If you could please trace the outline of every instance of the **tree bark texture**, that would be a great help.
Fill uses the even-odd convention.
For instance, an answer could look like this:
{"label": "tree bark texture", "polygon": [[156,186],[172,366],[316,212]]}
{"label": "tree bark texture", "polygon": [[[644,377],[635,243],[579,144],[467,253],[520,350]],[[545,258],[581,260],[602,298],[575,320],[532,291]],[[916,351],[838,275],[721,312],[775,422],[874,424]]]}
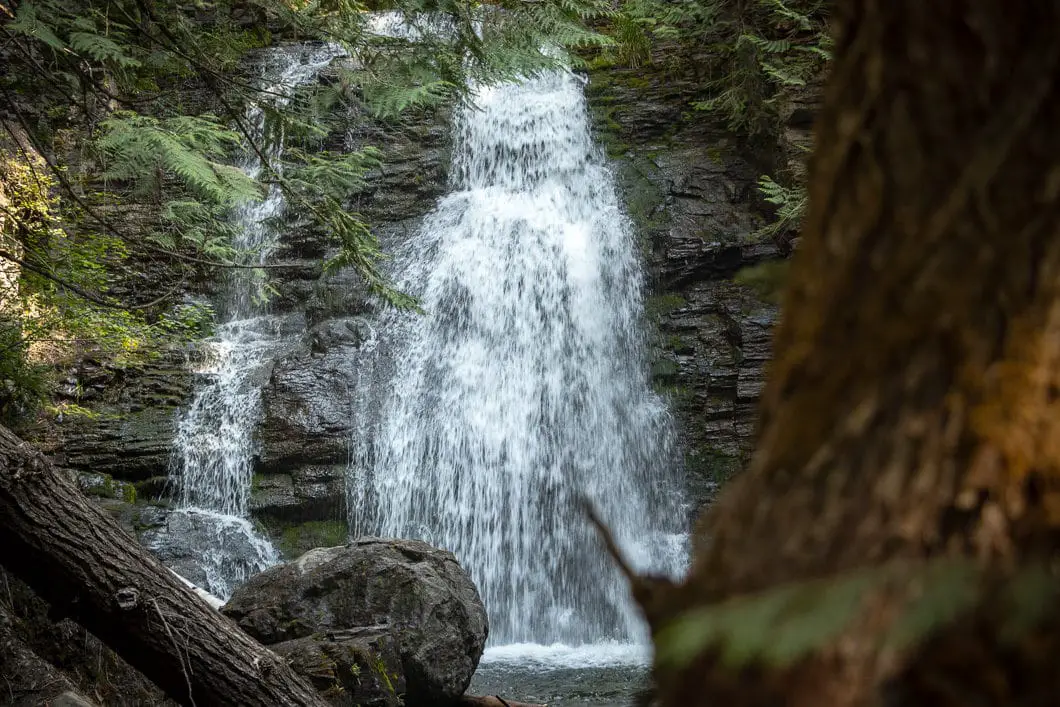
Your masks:
{"label": "tree bark texture", "polygon": [[232,622],[211,608],[135,542],[115,521],[86,499],[80,490],[46,461],[43,455],[0,426],[0,563],[23,579],[58,611],[81,623],[178,702],[188,705],[325,705],[324,700],[277,656],[240,631]]}
{"label": "tree bark texture", "polygon": [[[669,613],[775,587],[895,561],[914,563],[941,557],[968,557],[990,569],[1054,554],[1060,527],[1060,157],[1060,1],[1011,3],[1003,0],[839,0],[835,12],[835,59],[818,122],[810,171],[810,205],[774,344],[775,356],[763,395],[757,451],[747,471],[735,480],[700,524],[692,573],[670,598]],[[782,687],[770,693],[766,679],[755,678],[762,704],[912,704],[884,700],[878,688],[909,667],[899,659],[877,655],[854,635],[786,676]],[[747,694],[731,691],[748,683],[706,661],[678,676],[658,675],[669,704],[759,704]],[[992,633],[981,625],[969,639],[996,668]],[[1043,645],[1057,646],[1054,634],[1043,634]]]}

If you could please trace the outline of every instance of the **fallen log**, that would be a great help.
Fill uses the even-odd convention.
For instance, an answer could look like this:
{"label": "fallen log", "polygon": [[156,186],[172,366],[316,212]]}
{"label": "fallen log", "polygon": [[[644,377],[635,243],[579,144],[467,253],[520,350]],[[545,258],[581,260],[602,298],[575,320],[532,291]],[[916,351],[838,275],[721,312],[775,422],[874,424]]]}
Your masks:
{"label": "fallen log", "polygon": [[508,700],[499,696],[476,696],[464,695],[458,703],[458,707],[548,707],[544,704],[533,704]]}
{"label": "fallen log", "polygon": [[0,563],[21,578],[52,605],[53,613],[73,619],[92,632],[176,701],[186,705],[290,705],[324,707],[325,701],[276,655],[253,640],[181,582],[169,570],[137,544],[112,518],[91,502],[66,476],[54,468],[41,453],[0,425]]}

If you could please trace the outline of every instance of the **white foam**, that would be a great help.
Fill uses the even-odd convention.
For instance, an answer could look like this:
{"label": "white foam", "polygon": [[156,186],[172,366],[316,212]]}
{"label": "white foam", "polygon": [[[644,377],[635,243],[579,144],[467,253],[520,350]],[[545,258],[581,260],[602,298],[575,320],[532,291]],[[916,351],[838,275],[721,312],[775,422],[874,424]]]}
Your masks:
{"label": "white foam", "polygon": [[606,642],[573,646],[559,643],[550,645],[530,643],[517,643],[487,648],[480,661],[480,665],[493,666],[514,665],[523,669],[538,670],[579,669],[624,666],[648,667],[651,660],[651,649],[648,645]]}

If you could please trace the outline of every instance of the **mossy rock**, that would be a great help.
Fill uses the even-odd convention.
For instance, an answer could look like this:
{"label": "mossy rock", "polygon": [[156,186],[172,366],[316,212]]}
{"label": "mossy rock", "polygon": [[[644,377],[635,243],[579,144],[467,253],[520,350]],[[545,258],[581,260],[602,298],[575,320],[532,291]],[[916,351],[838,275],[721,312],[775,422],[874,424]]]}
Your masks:
{"label": "mossy rock", "polygon": [[649,319],[656,321],[685,307],[688,305],[687,300],[678,294],[670,293],[665,293],[652,296],[646,299],[644,306],[645,312]]}
{"label": "mossy rock", "polygon": [[685,455],[686,476],[691,497],[700,504],[712,502],[719,490],[743,468],[745,461],[741,456],[727,454],[711,448],[689,450]]}
{"label": "mossy rock", "polygon": [[678,335],[670,335],[666,341],[666,349],[678,355],[692,355],[695,351],[694,343]]}
{"label": "mossy rock", "polygon": [[84,493],[89,496],[98,498],[119,500],[129,504],[135,504],[137,500],[137,490],[134,484],[125,481],[115,480],[110,474],[79,472],[77,476],[77,482]]}
{"label": "mossy rock", "polygon": [[159,502],[165,500],[170,490],[170,479],[166,476],[155,476],[132,484],[135,491],[137,499],[152,502]]}
{"label": "mossy rock", "polygon": [[324,521],[309,521],[284,528],[280,533],[278,547],[285,558],[292,558],[297,557],[314,548],[323,547],[332,547],[347,544],[349,537],[349,530],[346,522],[338,520],[328,520]]}
{"label": "mossy rock", "polygon": [[269,647],[284,657],[295,672],[308,679],[331,704],[354,704],[363,707],[399,707],[406,688],[399,649],[394,640],[386,631],[362,630],[351,634],[339,632],[328,637],[316,635],[275,644]]}
{"label": "mossy rock", "polygon": [[772,260],[762,262],[755,265],[743,268],[736,273],[733,279],[735,283],[750,288],[759,299],[765,302],[778,305],[786,288],[789,277],[790,267],[790,260]]}
{"label": "mossy rock", "polygon": [[669,400],[671,407],[677,407],[690,404],[695,398],[695,391],[687,386],[681,385],[664,385],[656,383],[653,387],[656,393],[665,397]]}
{"label": "mossy rock", "polygon": [[651,367],[650,374],[652,382],[658,386],[666,386],[675,384],[680,369],[677,363],[668,359],[659,359],[654,362]]}
{"label": "mossy rock", "polygon": [[[623,208],[631,221],[640,246],[645,255],[650,255],[653,240],[660,231],[665,231],[671,217],[665,207],[666,193],[657,181],[653,181],[659,170],[650,156],[634,154],[618,163],[616,170],[616,175],[622,199]],[[628,146],[624,146],[623,153],[628,152]]]}

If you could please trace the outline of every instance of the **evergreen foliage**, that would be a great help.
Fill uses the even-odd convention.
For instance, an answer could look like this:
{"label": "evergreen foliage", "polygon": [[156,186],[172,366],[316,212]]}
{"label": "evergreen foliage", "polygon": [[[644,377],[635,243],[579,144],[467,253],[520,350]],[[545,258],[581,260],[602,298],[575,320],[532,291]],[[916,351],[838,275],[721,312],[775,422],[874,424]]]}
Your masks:
{"label": "evergreen foliage", "polygon": [[[209,312],[174,303],[183,278],[199,277],[204,269],[259,266],[261,255],[233,249],[231,209],[281,188],[290,209],[333,240],[340,250],[327,268],[355,267],[372,291],[399,307],[416,304],[392,287],[379,268],[380,246],[362,218],[347,205],[364,186],[365,173],[379,165],[380,154],[370,146],[340,154],[315,149],[337,121],[361,111],[389,119],[399,113],[466,98],[470,83],[500,81],[555,66],[566,48],[609,45],[614,40],[586,28],[586,21],[610,12],[604,0],[509,0],[487,5],[441,0],[400,0],[369,6],[353,0],[208,0],[201,2],[117,0],[0,0],[0,118],[3,171],[0,264],[16,267],[17,288],[3,294],[4,337],[0,383],[39,393],[42,384],[30,384],[36,343],[79,340],[109,355],[150,352],[173,337],[198,334]],[[249,53],[261,47],[289,41],[327,41],[355,59],[332,68],[339,78],[277,100],[250,71]],[[163,263],[175,275],[169,295],[148,303],[123,284],[143,260]],[[396,37],[370,32],[371,10],[401,12],[407,28]],[[245,111],[251,103],[265,110],[265,137],[256,141]],[[247,150],[261,158],[261,172],[253,178],[231,165]],[[282,136],[289,147],[282,165],[270,147]],[[32,174],[35,192],[28,192],[18,170]],[[0,390],[0,408],[15,399]],[[129,221],[130,208],[143,217]]]}
{"label": "evergreen foliage", "polygon": [[[830,38],[826,31],[827,10],[831,4],[826,0],[728,0],[721,3],[712,25],[715,29],[712,46],[722,59],[708,85],[709,97],[692,105],[696,109],[716,112],[726,119],[731,129],[745,134],[775,139],[780,130],[778,109],[791,95],[823,72],[830,57]],[[807,200],[805,185],[783,170],[781,175],[762,175],[758,185],[764,200],[775,207],[774,220],[758,233],[780,240],[798,230]]]}
{"label": "evergreen foliage", "polygon": [[774,221],[762,228],[761,233],[775,237],[798,230],[804,213],[808,204],[808,196],[804,185],[800,184],[793,187],[788,187],[778,183],[767,175],[762,175],[758,182],[758,188],[766,202],[776,207]]}
{"label": "evergreen foliage", "polygon": [[828,0],[683,0],[674,3],[656,0],[627,0],[622,13],[657,38],[674,42],[691,60],[705,63],[706,73],[702,98],[691,103],[694,109],[719,113],[733,130],[751,135],[775,132],[778,102],[783,99],[786,89],[801,87],[821,71],[829,56],[830,40],[826,32]]}
{"label": "evergreen foliage", "polygon": [[[779,112],[794,92],[804,88],[825,70],[830,54],[831,42],[826,30],[830,0],[626,0],[611,29],[619,47],[625,47],[626,55],[612,53],[608,59],[635,66],[649,57],[652,42],[667,42],[681,54],[680,61],[702,69],[701,95],[690,102],[690,108],[719,116],[735,133],[774,142],[781,129]],[[762,176],[758,185],[765,201],[777,207],[774,221],[758,233],[779,238],[798,229],[806,198],[804,186],[790,174]]]}
{"label": "evergreen foliage", "polygon": [[94,145],[101,155],[104,168],[101,176],[105,179],[123,181],[133,186],[133,196],[149,197],[162,189],[163,175],[174,175],[200,202],[232,205],[262,196],[262,190],[257,182],[237,168],[223,162],[224,158],[239,148],[242,137],[214,116],[178,116],[162,119],[117,110],[99,124],[100,134]]}

